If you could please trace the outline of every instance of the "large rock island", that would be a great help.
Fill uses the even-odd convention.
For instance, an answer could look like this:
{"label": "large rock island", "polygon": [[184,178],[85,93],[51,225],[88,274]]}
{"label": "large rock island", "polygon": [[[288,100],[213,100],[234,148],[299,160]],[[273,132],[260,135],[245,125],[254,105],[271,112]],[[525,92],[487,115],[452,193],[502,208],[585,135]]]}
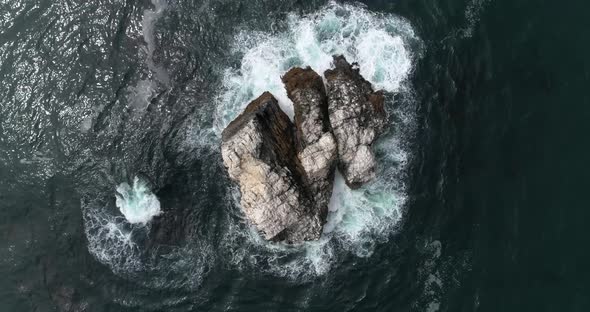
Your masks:
{"label": "large rock island", "polygon": [[322,78],[310,68],[293,68],[282,77],[289,97],[293,103],[295,113],[294,124],[280,108],[272,93],[266,92],[249,104],[241,115],[232,121],[223,132],[221,147],[222,157],[230,178],[238,184],[241,194],[241,206],[246,217],[261,233],[268,240],[295,243],[319,239],[327,217],[329,200],[331,196],[335,169],[340,169],[349,187],[356,188],[375,177],[375,162],[371,146],[384,127],[386,118],[383,106],[383,96],[381,92],[374,92],[370,84],[359,73],[358,69],[348,63],[344,57],[335,55],[332,69],[325,72],[327,89]]}

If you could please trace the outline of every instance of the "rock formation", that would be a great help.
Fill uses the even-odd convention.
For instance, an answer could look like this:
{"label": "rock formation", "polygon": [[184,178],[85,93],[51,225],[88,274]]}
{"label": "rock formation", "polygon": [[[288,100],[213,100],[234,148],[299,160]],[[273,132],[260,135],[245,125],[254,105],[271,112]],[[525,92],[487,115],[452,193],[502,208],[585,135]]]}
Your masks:
{"label": "rock formation", "polygon": [[267,240],[295,243],[319,239],[326,219],[333,186],[334,171],[337,165],[350,187],[356,188],[375,177],[375,159],[370,147],[385,125],[385,113],[383,107],[383,95],[379,92],[374,92],[370,84],[342,56],[334,58],[334,69],[326,71],[327,93],[322,78],[310,68],[293,68],[282,77],[289,97],[293,102],[295,114],[294,124],[281,109],[272,94],[266,92],[247,106],[244,112],[229,124],[223,132],[221,149],[223,160],[230,178],[238,184],[241,192],[241,205],[247,219],[254,224]]}
{"label": "rock formation", "polygon": [[241,195],[241,204],[246,216],[268,240],[282,240],[293,243],[308,240],[318,239],[322,230],[322,223],[318,213],[312,213],[312,199],[306,187],[306,176],[297,155],[295,144],[295,127],[288,117],[280,108],[276,99],[270,93],[266,92],[248,105],[244,112],[229,124],[222,134],[222,156],[230,177],[239,184]]}
{"label": "rock formation", "polygon": [[350,65],[343,56],[335,56],[333,61],[334,69],[329,69],[324,73],[327,85],[329,116],[334,135],[338,146],[338,167],[349,187],[356,188],[375,178],[375,159],[371,147],[378,135],[383,130],[386,120],[384,108],[384,98],[382,92],[374,92],[370,83],[361,76],[358,69]]}
{"label": "rock formation", "polygon": [[308,188],[313,197],[315,207],[313,211],[319,211],[322,221],[327,217],[329,201],[332,193],[335,162],[337,155],[337,145],[331,130],[328,114],[328,103],[322,78],[309,67],[305,69],[293,68],[282,77],[288,96],[293,103],[295,115],[297,155],[303,167],[308,183]]}

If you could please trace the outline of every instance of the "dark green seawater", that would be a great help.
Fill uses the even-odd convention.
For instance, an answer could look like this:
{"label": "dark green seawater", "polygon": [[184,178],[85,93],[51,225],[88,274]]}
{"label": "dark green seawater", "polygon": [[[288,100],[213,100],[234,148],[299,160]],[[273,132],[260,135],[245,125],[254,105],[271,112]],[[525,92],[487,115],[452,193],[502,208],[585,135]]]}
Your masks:
{"label": "dark green seawater", "polygon": [[[590,235],[584,226],[590,215],[585,198],[590,174],[586,134],[590,133],[590,101],[586,88],[590,82],[590,6],[583,1],[505,0],[394,0],[328,3],[324,1],[269,0],[153,1],[108,0],[82,1],[0,0],[0,295],[0,311],[590,311]],[[220,127],[239,112],[239,106],[263,89],[280,90],[272,81],[288,67],[308,64],[321,69],[327,62],[322,50],[348,54],[375,75],[370,80],[387,91],[391,128],[378,147],[379,177],[375,184],[356,193],[342,192],[343,204],[332,214],[334,227],[320,244],[288,248],[262,242],[242,218],[233,189],[223,170],[218,149]],[[116,188],[138,176],[157,197],[163,213],[144,225],[130,225],[117,209]]]}

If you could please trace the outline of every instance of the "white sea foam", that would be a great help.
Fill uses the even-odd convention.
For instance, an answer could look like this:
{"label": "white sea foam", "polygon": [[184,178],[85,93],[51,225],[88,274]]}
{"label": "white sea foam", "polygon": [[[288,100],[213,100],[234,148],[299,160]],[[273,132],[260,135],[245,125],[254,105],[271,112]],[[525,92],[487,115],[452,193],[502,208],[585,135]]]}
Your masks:
{"label": "white sea foam", "polygon": [[[377,88],[392,93],[402,93],[411,98],[407,81],[421,44],[409,23],[398,16],[373,13],[360,6],[331,3],[318,12],[307,16],[290,15],[285,31],[272,34],[243,30],[237,35],[233,52],[242,56],[240,67],[227,69],[224,73],[222,92],[219,96],[215,119],[217,134],[253,99],[266,90],[274,94],[282,108],[292,117],[293,109],[280,78],[292,66],[310,66],[320,74],[331,66],[332,54],[342,54],[351,62],[359,63],[361,74]],[[366,257],[371,255],[377,241],[386,240],[400,220],[405,197],[403,178],[409,154],[403,146],[404,137],[413,124],[413,101],[402,103],[392,110],[391,96],[388,96],[387,108],[397,121],[393,126],[395,135],[385,136],[377,147],[379,166],[378,180],[355,191],[346,186],[341,176],[337,173],[328,219],[322,239],[317,242],[309,242],[295,248],[266,242],[251,228],[245,232],[239,225],[229,230],[234,234],[226,238],[226,248],[232,250],[231,262],[241,267],[248,263],[276,275],[297,277],[322,275],[327,272],[338,258],[337,248],[342,248],[360,257]],[[235,248],[245,240],[250,244],[249,248]],[[237,204],[237,195],[232,200]]]}
{"label": "white sea foam", "polygon": [[135,177],[132,186],[125,182],[120,184],[117,188],[116,201],[116,205],[129,223],[134,224],[147,224],[153,217],[161,214],[160,203],[156,196],[151,192],[146,183],[137,177]]}
{"label": "white sea foam", "polygon": [[133,228],[128,227],[124,218],[107,212],[96,207],[85,207],[83,214],[86,236],[88,240],[88,250],[94,255],[96,259],[112,268],[114,272],[127,271],[133,271],[140,266],[140,251],[133,239]]}
{"label": "white sea foam", "polygon": [[419,42],[417,37],[408,22],[398,16],[378,14],[357,6],[332,3],[327,8],[308,16],[290,15],[287,30],[281,33],[269,34],[245,30],[241,31],[236,37],[232,52],[238,55],[243,55],[240,67],[227,69],[223,77],[223,90],[218,99],[216,125],[219,132],[252,100],[265,91],[270,91],[278,100],[281,106],[289,116],[293,117],[293,109],[280,77],[293,66],[311,66],[317,73],[322,73],[331,66],[332,55],[342,54],[351,62],[359,63],[362,75],[374,84],[376,88],[391,92],[398,92],[402,82],[406,80],[411,71],[413,58],[411,47]]}
{"label": "white sea foam", "polygon": [[[129,278],[148,287],[159,288],[180,288],[197,289],[212,262],[213,256],[212,248],[208,242],[193,240],[182,246],[169,246],[164,254],[157,248],[146,249],[141,242],[149,237],[150,230],[149,225],[145,226],[129,224],[126,219],[113,213],[109,207],[92,204],[83,206],[83,215],[85,232],[88,242],[88,250],[96,259],[107,266],[115,273],[123,277]],[[139,275],[139,279],[135,278],[137,273],[148,273]]]}
{"label": "white sea foam", "polygon": [[115,207],[111,207],[109,200],[92,200],[83,205],[83,215],[85,231],[88,242],[88,250],[97,260],[106,265],[115,273],[128,278],[135,279],[137,273],[148,273],[136,281],[144,285],[157,288],[166,287],[180,287],[192,289],[198,287],[212,260],[212,249],[208,241],[190,240],[185,244],[177,246],[167,246],[164,250],[157,246],[147,249],[146,242],[152,240],[150,220],[156,215],[160,214],[160,203],[144,181],[136,177],[131,185],[122,182],[117,188],[116,205],[123,215],[119,214]]}

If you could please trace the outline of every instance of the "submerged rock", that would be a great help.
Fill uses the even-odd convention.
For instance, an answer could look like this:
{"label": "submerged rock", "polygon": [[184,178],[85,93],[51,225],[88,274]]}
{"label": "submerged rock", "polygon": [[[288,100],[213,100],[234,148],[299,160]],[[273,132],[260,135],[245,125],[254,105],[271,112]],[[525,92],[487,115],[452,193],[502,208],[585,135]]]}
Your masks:
{"label": "submerged rock", "polygon": [[230,123],[222,134],[222,156],[230,178],[238,183],[241,193],[241,206],[246,216],[268,240],[285,241],[292,243],[318,239],[322,230],[322,222],[318,214],[312,211],[312,199],[306,187],[306,177],[302,166],[298,159],[294,141],[295,127],[279,106],[276,100],[270,93],[266,92],[249,104],[243,113]]}
{"label": "submerged rock", "polygon": [[329,116],[334,135],[338,146],[338,166],[348,186],[352,188],[357,188],[375,178],[375,159],[372,150],[372,144],[376,139],[385,126],[386,116],[384,109],[384,98],[382,92],[374,92],[370,83],[361,76],[357,67],[349,64],[343,56],[335,56],[333,61],[334,69],[329,69],[324,73],[327,85]]}
{"label": "submerged rock", "polygon": [[293,101],[295,116],[294,116],[297,135],[297,155],[303,167],[308,183],[308,188],[313,197],[315,211],[319,213],[324,223],[327,216],[329,201],[332,193],[335,162],[337,155],[337,145],[331,130],[328,113],[328,102],[322,78],[309,67],[305,68],[293,68],[282,77],[288,96]]}

